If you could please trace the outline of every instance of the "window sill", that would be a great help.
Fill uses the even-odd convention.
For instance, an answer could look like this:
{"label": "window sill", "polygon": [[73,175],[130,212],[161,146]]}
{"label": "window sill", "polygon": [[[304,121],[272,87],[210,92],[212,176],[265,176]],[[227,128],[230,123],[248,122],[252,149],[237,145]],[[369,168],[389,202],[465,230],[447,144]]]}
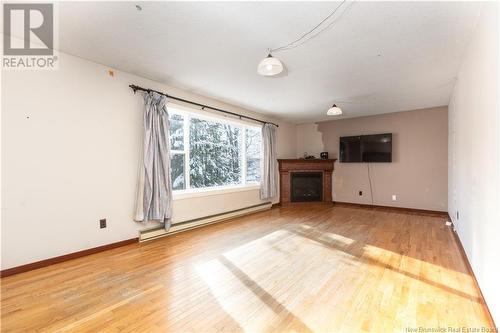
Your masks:
{"label": "window sill", "polygon": [[173,201],[187,199],[197,197],[213,196],[237,192],[260,190],[260,184],[248,184],[246,185],[239,185],[223,187],[211,188],[200,189],[178,190],[173,192]]}

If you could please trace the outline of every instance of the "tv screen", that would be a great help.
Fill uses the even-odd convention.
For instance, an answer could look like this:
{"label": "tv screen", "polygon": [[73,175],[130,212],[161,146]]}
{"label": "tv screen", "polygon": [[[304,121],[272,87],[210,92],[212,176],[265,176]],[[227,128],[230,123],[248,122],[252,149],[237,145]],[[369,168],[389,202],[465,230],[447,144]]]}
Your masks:
{"label": "tv screen", "polygon": [[392,162],[392,133],[384,133],[386,134],[368,135],[341,137],[340,139],[339,156],[340,162],[352,163],[353,162]]}
{"label": "tv screen", "polygon": [[362,154],[361,149],[361,143],[360,136],[352,136],[348,137],[341,137],[340,140],[340,162],[362,162],[361,158]]}

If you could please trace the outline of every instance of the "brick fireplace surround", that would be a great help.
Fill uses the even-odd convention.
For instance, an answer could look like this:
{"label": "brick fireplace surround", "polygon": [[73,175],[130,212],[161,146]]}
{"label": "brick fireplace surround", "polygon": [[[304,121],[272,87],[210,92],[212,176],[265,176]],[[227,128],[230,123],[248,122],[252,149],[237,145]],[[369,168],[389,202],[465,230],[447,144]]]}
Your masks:
{"label": "brick fireplace surround", "polygon": [[279,164],[280,182],[280,205],[287,205],[294,204],[291,200],[291,174],[295,172],[323,172],[323,188],[322,203],[333,203],[332,198],[332,173],[334,169],[334,163],[337,159],[278,159]]}

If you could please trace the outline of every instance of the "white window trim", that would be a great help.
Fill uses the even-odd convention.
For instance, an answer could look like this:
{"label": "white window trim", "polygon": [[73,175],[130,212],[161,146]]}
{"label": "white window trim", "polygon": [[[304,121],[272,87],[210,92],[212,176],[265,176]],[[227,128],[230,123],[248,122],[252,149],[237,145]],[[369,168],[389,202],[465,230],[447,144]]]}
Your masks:
{"label": "white window trim", "polygon": [[191,189],[180,190],[176,190],[172,192],[174,201],[192,198],[195,197],[203,197],[208,196],[221,195],[231,193],[249,191],[255,191],[260,189],[260,184],[256,183],[248,183],[245,185],[239,185],[225,186],[211,187]]}
{"label": "white window trim", "polygon": [[[215,115],[206,111],[198,110],[172,103],[168,103],[167,108],[170,114],[177,114],[183,116],[183,126],[184,150],[172,150],[171,154],[175,153],[184,155],[184,173],[185,189],[172,191],[173,195],[173,200],[181,200],[190,198],[225,194],[229,193],[245,191],[254,191],[260,189],[260,182],[246,182],[247,173],[246,148],[246,128],[260,129],[259,125],[235,119],[227,119],[226,117]],[[190,121],[193,116],[199,119],[229,124],[240,129],[241,135],[241,147],[242,179],[240,184],[200,188],[190,188],[189,138],[189,127]]]}

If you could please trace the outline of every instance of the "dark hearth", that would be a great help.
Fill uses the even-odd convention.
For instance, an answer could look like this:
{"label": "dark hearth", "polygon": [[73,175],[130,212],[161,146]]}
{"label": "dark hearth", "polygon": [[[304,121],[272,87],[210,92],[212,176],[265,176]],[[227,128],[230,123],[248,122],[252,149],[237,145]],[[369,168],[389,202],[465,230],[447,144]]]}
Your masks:
{"label": "dark hearth", "polygon": [[323,172],[292,172],[291,175],[291,202],[301,202],[322,201],[323,185]]}

